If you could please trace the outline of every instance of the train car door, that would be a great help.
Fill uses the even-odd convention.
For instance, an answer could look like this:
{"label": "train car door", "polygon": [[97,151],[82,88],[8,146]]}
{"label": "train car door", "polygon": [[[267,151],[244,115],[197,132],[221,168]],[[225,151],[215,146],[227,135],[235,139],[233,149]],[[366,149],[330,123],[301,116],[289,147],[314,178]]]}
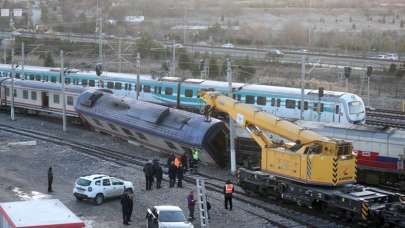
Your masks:
{"label": "train car door", "polygon": [[42,100],[41,98],[42,103],[42,107],[45,108],[49,108],[49,97],[48,92],[41,92],[41,96]]}

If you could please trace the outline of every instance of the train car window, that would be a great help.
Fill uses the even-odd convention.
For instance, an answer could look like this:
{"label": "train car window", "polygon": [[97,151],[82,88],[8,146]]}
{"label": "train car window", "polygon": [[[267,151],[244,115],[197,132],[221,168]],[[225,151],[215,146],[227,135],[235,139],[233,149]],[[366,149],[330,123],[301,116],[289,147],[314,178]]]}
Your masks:
{"label": "train car window", "polygon": [[338,105],[336,105],[335,109],[335,113],[338,114],[340,113],[340,106]]}
{"label": "train car window", "polygon": [[[308,102],[306,101],[304,101],[304,110],[308,110]],[[297,108],[300,109],[301,109],[301,101],[298,101],[297,104]]]}
{"label": "train car window", "polygon": [[35,78],[35,76],[33,75],[29,75],[29,79],[32,80],[36,79]]}
{"label": "train car window", "polygon": [[108,124],[110,128],[114,131],[118,131],[118,129],[114,126],[116,125],[114,125],[110,123]]}
{"label": "train car window", "polygon": [[287,99],[286,102],[286,108],[293,109],[295,109],[296,103],[296,101],[295,100],[291,100]]}
{"label": "train car window", "polygon": [[122,88],[122,83],[118,82],[116,82],[115,85],[115,89],[117,90],[121,90]]}
{"label": "train car window", "polygon": [[271,98],[271,106],[275,107],[273,106],[275,106],[275,102],[276,102],[275,98]]}
{"label": "train car window", "polygon": [[43,80],[46,81],[48,81],[48,76],[43,76]]}
{"label": "train car window", "polygon": [[137,132],[136,133],[139,137],[139,138],[143,140],[147,140],[147,138],[145,137],[146,136],[141,133]]}
{"label": "train car window", "polygon": [[233,94],[233,99],[236,99],[236,94]]}
{"label": "train car window", "polygon": [[74,85],[78,85],[79,83],[79,79],[73,79],[73,83]]}
{"label": "train car window", "polygon": [[143,92],[148,93],[152,92],[151,91],[151,87],[148,85],[144,85],[143,88]]}
{"label": "train car window", "polygon": [[162,87],[158,87],[158,94],[161,94],[162,90]]}
{"label": "train car window", "polygon": [[53,96],[53,101],[55,104],[59,104],[60,103],[59,100],[59,95],[55,94]]}
{"label": "train car window", "polygon": [[17,97],[17,90],[15,88],[13,91],[13,96],[16,97]]}
{"label": "train car window", "polygon": [[132,90],[132,84],[128,84],[128,90]]}
{"label": "train car window", "polygon": [[184,93],[186,97],[193,97],[193,90],[189,89],[186,89]]}
{"label": "train car window", "polygon": [[10,89],[6,87],[6,96],[10,96]]}
{"label": "train car window", "polygon": [[132,132],[129,130],[125,128],[120,128],[129,136],[133,136]]}
{"label": "train car window", "polygon": [[240,101],[241,101],[241,95],[238,94],[237,96],[237,100]]}
{"label": "train car window", "polygon": [[277,99],[276,106],[279,107],[281,106],[281,99]]}
{"label": "train car window", "polygon": [[[320,103],[320,108],[319,112],[323,112],[324,110],[324,104],[322,103]],[[318,111],[318,103],[314,103],[314,111]]]}
{"label": "train car window", "polygon": [[245,103],[248,104],[254,104],[255,102],[255,96],[247,95],[245,97]]}
{"label": "train car window", "polygon": [[107,82],[107,88],[109,89],[113,89],[114,87],[114,83],[112,82]]}
{"label": "train car window", "polygon": [[95,87],[95,80],[89,80],[89,86],[91,87]]}
{"label": "train car window", "polygon": [[156,95],[157,91],[157,86],[155,86],[154,88],[154,92]]}
{"label": "train car window", "polygon": [[41,81],[41,76],[39,75],[35,75],[35,80],[37,81]]}
{"label": "train car window", "polygon": [[125,83],[124,86],[124,90],[128,90],[128,83]]}
{"label": "train car window", "polygon": [[73,97],[71,96],[67,96],[67,105],[73,106],[74,101],[73,103]]}
{"label": "train car window", "polygon": [[165,141],[165,142],[168,146],[170,148],[176,150],[177,149],[175,145],[172,143],[168,141]]}
{"label": "train car window", "polygon": [[28,90],[23,90],[23,99],[28,99]]}
{"label": "train car window", "polygon": [[104,88],[104,81],[100,80],[98,81],[99,87]]}
{"label": "train car window", "polygon": [[20,73],[18,72],[17,71],[15,76],[18,80],[20,77]]}
{"label": "train car window", "polygon": [[84,79],[83,78],[81,82],[82,86],[87,86],[88,84],[88,80]]}
{"label": "train car window", "polygon": [[258,96],[257,99],[257,101],[256,101],[258,105],[262,105],[265,106],[267,102],[266,99],[266,97],[260,96]]}
{"label": "train car window", "polygon": [[94,121],[97,125],[102,126],[103,126],[101,122],[98,120],[93,118],[93,123]]}
{"label": "train car window", "polygon": [[56,77],[55,76],[51,76],[51,82],[55,82],[54,83],[56,82]]}
{"label": "train car window", "polygon": [[65,84],[70,84],[71,82],[71,78],[65,78]]}
{"label": "train car window", "polygon": [[172,95],[173,93],[173,89],[169,87],[166,87],[165,90],[165,95]]}
{"label": "train car window", "polygon": [[37,100],[37,92],[35,91],[31,91],[31,100]]}

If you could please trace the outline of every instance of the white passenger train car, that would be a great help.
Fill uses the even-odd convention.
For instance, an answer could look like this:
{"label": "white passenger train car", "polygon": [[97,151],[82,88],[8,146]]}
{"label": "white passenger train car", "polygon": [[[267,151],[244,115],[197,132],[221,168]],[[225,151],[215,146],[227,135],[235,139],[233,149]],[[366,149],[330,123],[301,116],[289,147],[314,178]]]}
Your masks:
{"label": "white passenger train car", "polygon": [[[56,113],[58,114],[62,113],[62,92],[60,84],[16,79],[14,85],[14,105],[17,111],[20,110],[31,113],[38,112]],[[77,98],[85,89],[78,86],[66,86],[65,90],[66,108],[66,116],[78,117],[78,115],[74,108]],[[4,78],[0,80],[0,105],[9,107],[11,103],[11,78]]]}

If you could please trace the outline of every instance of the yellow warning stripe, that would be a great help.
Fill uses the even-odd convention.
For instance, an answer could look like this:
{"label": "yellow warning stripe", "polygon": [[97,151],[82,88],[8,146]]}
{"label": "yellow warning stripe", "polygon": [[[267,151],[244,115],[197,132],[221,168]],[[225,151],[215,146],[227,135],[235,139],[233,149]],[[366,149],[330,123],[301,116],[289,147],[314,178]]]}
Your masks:
{"label": "yellow warning stripe", "polygon": [[361,215],[363,220],[367,220],[369,215],[369,206],[367,202],[363,202],[362,204],[361,211]]}

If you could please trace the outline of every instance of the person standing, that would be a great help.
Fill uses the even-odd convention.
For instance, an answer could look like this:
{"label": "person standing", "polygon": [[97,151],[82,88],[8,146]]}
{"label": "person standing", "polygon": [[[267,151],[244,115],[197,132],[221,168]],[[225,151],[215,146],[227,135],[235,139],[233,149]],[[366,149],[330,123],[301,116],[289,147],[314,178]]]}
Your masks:
{"label": "person standing", "polygon": [[146,186],[146,190],[151,190],[153,179],[153,169],[151,161],[149,160],[144,166],[143,171],[145,175]]}
{"label": "person standing", "polygon": [[48,170],[48,192],[53,192],[52,187],[53,179],[53,175],[52,166],[50,166]]}
{"label": "person standing", "polygon": [[170,166],[175,159],[175,155],[172,151],[168,158],[167,163],[167,167],[171,167]]}
{"label": "person standing", "polygon": [[198,171],[199,153],[198,149],[194,148],[193,150],[192,148],[192,157],[191,155],[192,162],[191,160],[192,171],[193,173],[197,173]]}
{"label": "person standing", "polygon": [[156,188],[159,189],[161,188],[161,183],[163,176],[163,172],[162,168],[159,163],[159,160],[157,159],[155,159],[153,165],[153,172],[156,179]]}
{"label": "person standing", "polygon": [[176,179],[177,169],[174,163],[174,161],[172,161],[171,166],[170,164],[168,172],[169,178],[169,186],[170,188],[174,187],[174,186]]}
{"label": "person standing", "polygon": [[224,188],[224,198],[225,209],[228,209],[228,202],[229,204],[229,210],[233,211],[232,210],[232,194],[234,191],[234,187],[231,181],[232,180],[228,180],[225,185]]}
{"label": "person standing", "polygon": [[194,211],[196,200],[195,201],[193,191],[190,191],[189,196],[188,194],[187,198],[189,213],[189,218],[190,220],[194,220]]}
{"label": "person standing", "polygon": [[123,223],[125,225],[130,225],[129,222],[129,217],[130,201],[127,190],[125,191],[121,197],[121,201],[120,202],[122,207]]}
{"label": "person standing", "polygon": [[134,193],[131,191],[127,191],[128,193],[128,207],[129,207],[127,215],[128,221],[129,222],[131,222],[131,218],[133,210],[134,198]]}
{"label": "person standing", "polygon": [[180,164],[177,170],[177,178],[178,180],[177,187],[182,188],[182,181],[184,177],[184,168],[183,164],[180,163]]}

